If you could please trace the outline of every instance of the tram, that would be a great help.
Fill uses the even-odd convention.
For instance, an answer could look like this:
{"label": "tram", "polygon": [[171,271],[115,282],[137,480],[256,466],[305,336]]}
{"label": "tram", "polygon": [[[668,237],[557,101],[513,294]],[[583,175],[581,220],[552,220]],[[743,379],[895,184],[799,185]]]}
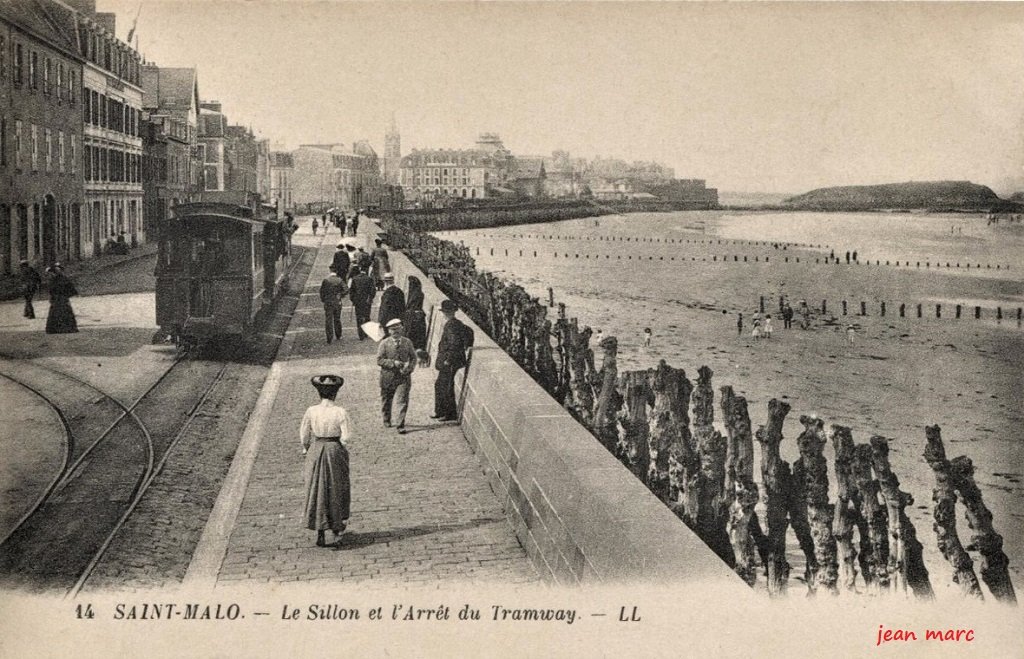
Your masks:
{"label": "tram", "polygon": [[248,336],[284,285],[290,260],[292,225],[284,218],[279,218],[275,207],[261,204],[255,193],[225,192],[204,192],[198,202],[177,205],[159,227],[159,246],[156,270],[156,320],[162,334],[180,345],[198,345],[215,338]]}

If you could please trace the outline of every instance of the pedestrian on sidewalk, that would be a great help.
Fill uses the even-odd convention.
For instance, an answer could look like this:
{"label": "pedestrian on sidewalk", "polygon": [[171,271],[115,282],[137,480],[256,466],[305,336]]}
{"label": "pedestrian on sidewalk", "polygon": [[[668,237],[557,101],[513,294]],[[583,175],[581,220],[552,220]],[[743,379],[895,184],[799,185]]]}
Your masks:
{"label": "pedestrian on sidewalk", "polygon": [[338,274],[334,265],[329,266],[331,273],[322,281],[319,294],[325,313],[325,328],[327,344],[331,343],[333,338],[341,339],[342,328],[341,319],[341,312],[342,302],[348,291],[345,283]]}
{"label": "pedestrian on sidewalk", "polygon": [[350,262],[348,273],[342,278],[350,279],[357,264],[358,260],[358,253],[355,246],[351,243],[347,243],[345,250]]}
{"label": "pedestrian on sidewalk", "polygon": [[35,315],[33,303],[34,296],[38,291],[42,284],[42,280],[41,276],[37,270],[31,266],[27,260],[20,260],[20,275],[22,286],[22,294],[24,298],[24,317],[30,319],[34,319]]}
{"label": "pedestrian on sidewalk", "polygon": [[359,212],[357,209],[351,223],[352,233],[353,237],[357,236],[357,234],[359,223]]}
{"label": "pedestrian on sidewalk", "polygon": [[314,218],[311,225],[313,235],[316,236],[319,227],[319,223],[317,219],[318,218]]}
{"label": "pedestrian on sidewalk", "polygon": [[406,306],[406,302],[404,294],[401,289],[394,285],[395,278],[393,273],[388,272],[383,275],[383,279],[385,286],[383,290],[379,310],[378,322],[382,328],[387,326],[389,321],[396,318],[401,319],[405,311]]}
{"label": "pedestrian on sidewalk", "polygon": [[454,301],[445,299],[441,305],[441,311],[446,321],[438,347],[435,366],[438,372],[435,384],[435,401],[433,418],[442,421],[458,421],[457,403],[454,388],[454,378],[457,371],[468,365],[468,352],[474,342],[474,331],[455,317],[458,307]]}
{"label": "pedestrian on sidewalk", "polygon": [[375,241],[376,247],[372,250],[371,255],[373,259],[373,268],[371,273],[377,285],[378,290],[382,289],[384,285],[384,275],[391,271],[389,260],[389,256],[387,250],[383,246],[383,242],[379,237]]}
{"label": "pedestrian on sidewalk", "polygon": [[422,291],[422,285],[418,277],[409,275],[405,310],[402,318],[408,337],[417,351],[425,351],[427,347],[427,332],[425,312],[423,308],[424,302],[424,295]]}
{"label": "pedestrian on sidewalk", "polygon": [[332,263],[334,271],[343,279],[347,279],[347,275],[351,264],[349,256],[347,252],[345,243],[338,243],[336,247],[336,251],[333,256]]}
{"label": "pedestrian on sidewalk", "polygon": [[354,308],[357,326],[357,334],[360,341],[364,340],[367,336],[363,330],[362,325],[369,322],[372,304],[376,293],[376,288],[372,280],[360,265],[356,264],[352,268],[353,275],[349,287],[349,296]]}
{"label": "pedestrian on sidewalk", "polygon": [[335,375],[314,376],[311,381],[320,396],[319,404],[311,406],[306,410],[300,425],[300,440],[305,461],[303,470],[306,489],[304,515],[308,529],[317,531],[316,546],[321,547],[326,546],[325,533],[328,528],[335,534],[335,542],[348,525],[351,496],[347,442],[350,438],[349,418],[345,409],[334,402],[338,392],[344,383],[344,379]]}
{"label": "pedestrian on sidewalk", "polygon": [[383,422],[385,427],[392,427],[392,404],[397,404],[396,426],[399,434],[406,434],[405,419],[407,413],[411,383],[411,374],[415,369],[417,360],[414,347],[409,339],[404,336],[404,329],[400,319],[394,318],[388,322],[386,326],[389,336],[382,340],[378,348],[377,363],[381,369],[380,382]]}
{"label": "pedestrian on sidewalk", "polygon": [[77,321],[70,303],[70,297],[78,294],[73,282],[64,274],[62,264],[55,263],[46,271],[52,276],[49,283],[50,307],[46,324],[46,333],[50,334],[69,333],[78,333]]}

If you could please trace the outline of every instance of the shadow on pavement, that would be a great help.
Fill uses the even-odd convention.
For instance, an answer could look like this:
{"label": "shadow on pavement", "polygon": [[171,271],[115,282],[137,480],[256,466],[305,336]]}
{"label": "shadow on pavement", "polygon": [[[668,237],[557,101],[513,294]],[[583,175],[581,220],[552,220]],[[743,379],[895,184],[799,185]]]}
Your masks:
{"label": "shadow on pavement", "polygon": [[507,521],[503,517],[501,518],[479,518],[456,524],[426,524],[417,526],[381,531],[362,533],[346,533],[340,540],[328,546],[339,551],[352,550],[383,542],[384,543],[396,542],[407,539],[437,533],[456,531],[474,528],[487,524]]}
{"label": "shadow on pavement", "polygon": [[[150,344],[153,334],[153,328],[95,328],[85,327],[79,333],[65,334],[46,334],[41,327],[39,332],[0,332],[0,345],[4,354],[11,358],[30,359],[41,357],[70,356],[80,357],[87,356],[97,356],[122,357],[132,354],[142,345]],[[167,346],[172,356],[176,348],[172,345]]]}

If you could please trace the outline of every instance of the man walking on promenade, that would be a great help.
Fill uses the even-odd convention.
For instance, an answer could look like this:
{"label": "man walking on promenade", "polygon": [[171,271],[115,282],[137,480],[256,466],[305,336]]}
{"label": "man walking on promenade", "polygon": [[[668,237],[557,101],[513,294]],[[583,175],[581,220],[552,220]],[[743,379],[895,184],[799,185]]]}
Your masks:
{"label": "man walking on promenade", "polygon": [[441,311],[446,320],[438,348],[435,366],[438,373],[435,383],[435,410],[432,418],[442,421],[454,421],[458,419],[457,404],[454,388],[454,378],[457,371],[468,364],[467,352],[474,342],[474,333],[471,329],[455,317],[457,306],[455,302],[447,299],[441,303]]}
{"label": "man walking on promenade", "polygon": [[341,312],[342,302],[347,292],[346,284],[338,274],[334,265],[330,266],[331,273],[322,281],[319,294],[324,307],[326,340],[329,345],[335,337],[340,340],[342,331],[341,318]]}
{"label": "man walking on promenade", "polygon": [[333,256],[332,263],[334,272],[344,280],[347,276],[350,266],[350,258],[346,250],[346,246],[343,242],[336,245],[336,251]]}
{"label": "man walking on promenade", "polygon": [[386,326],[389,336],[382,340],[378,348],[377,363],[380,368],[380,384],[383,422],[385,427],[392,427],[392,404],[397,404],[396,426],[399,434],[405,434],[405,419],[407,411],[411,384],[411,373],[415,370],[417,359],[412,342],[403,335],[403,327],[400,319],[394,318],[388,322]]}
{"label": "man walking on promenade", "polygon": [[352,235],[353,237],[357,236],[357,232],[359,223],[359,212],[357,209],[353,218],[352,217],[351,225]]}
{"label": "man walking on promenade", "polygon": [[373,282],[360,265],[356,264],[352,268],[353,275],[351,279],[349,296],[355,311],[357,326],[357,333],[360,341],[364,340],[367,336],[362,329],[362,325],[370,320],[371,307],[376,293],[376,288]]}
{"label": "man walking on promenade", "polygon": [[378,323],[383,327],[387,327],[390,320],[397,318],[401,319],[405,311],[406,305],[405,297],[403,291],[394,284],[394,274],[389,272],[383,275],[385,287],[383,290],[379,310]]}
{"label": "man walking on promenade", "polygon": [[22,286],[22,292],[24,299],[24,310],[23,314],[25,318],[34,319],[35,315],[33,304],[33,300],[34,296],[40,287],[42,282],[42,278],[38,271],[31,266],[27,260],[20,260],[20,274]]}

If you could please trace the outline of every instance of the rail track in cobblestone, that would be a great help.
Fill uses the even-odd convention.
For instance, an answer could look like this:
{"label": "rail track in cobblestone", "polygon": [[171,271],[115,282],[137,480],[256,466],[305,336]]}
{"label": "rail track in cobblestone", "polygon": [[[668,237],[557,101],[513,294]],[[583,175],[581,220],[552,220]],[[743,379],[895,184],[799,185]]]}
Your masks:
{"label": "rail track in cobblestone", "polygon": [[[179,440],[188,435],[194,418],[209,416],[202,407],[233,363],[272,362],[280,338],[275,330],[288,321],[273,313],[253,340],[217,353],[180,354],[154,382],[132,402],[127,404],[90,383],[56,367],[0,354],[0,375],[39,394],[66,423],[67,446],[63,466],[45,492],[9,533],[0,528],[0,586],[40,592],[61,592],[73,596],[82,589],[163,468]],[[296,258],[288,277],[293,276],[304,258]],[[272,312],[280,309],[276,301]]]}
{"label": "rail track in cobblestone", "polygon": [[0,583],[32,590],[60,590],[71,593],[78,590],[117,532],[146,491],[156,473],[208,393],[221,378],[228,363],[176,359],[142,395],[128,405],[81,379],[54,368],[29,362],[18,363],[17,374],[3,373],[8,378],[33,390],[50,402],[61,400],[62,415],[68,419],[68,451],[63,468],[46,492],[0,544]]}

